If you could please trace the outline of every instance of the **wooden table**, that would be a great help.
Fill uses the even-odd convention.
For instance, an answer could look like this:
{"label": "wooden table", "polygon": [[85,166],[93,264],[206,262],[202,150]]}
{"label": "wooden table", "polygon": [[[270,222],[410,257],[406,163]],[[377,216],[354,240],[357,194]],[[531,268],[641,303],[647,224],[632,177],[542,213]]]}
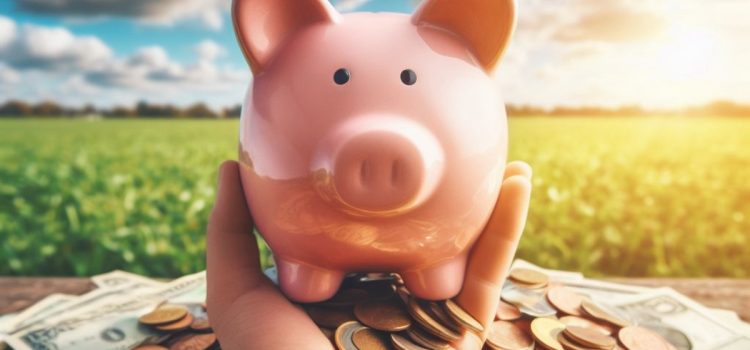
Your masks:
{"label": "wooden table", "polygon": [[[615,282],[652,287],[670,287],[709,307],[726,309],[736,311],[744,321],[750,321],[750,280],[726,279],[697,279],[611,278]],[[80,294],[87,292],[95,287],[87,278],[26,278],[0,277],[0,315],[22,310],[44,297],[53,293]]]}

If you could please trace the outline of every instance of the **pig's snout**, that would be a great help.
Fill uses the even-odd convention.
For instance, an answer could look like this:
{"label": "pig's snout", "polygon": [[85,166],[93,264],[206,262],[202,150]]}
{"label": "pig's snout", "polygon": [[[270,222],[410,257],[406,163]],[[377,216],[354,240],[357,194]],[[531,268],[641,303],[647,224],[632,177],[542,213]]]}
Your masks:
{"label": "pig's snout", "polygon": [[396,118],[368,118],[351,121],[342,127],[334,136],[334,143],[338,144],[334,149],[330,164],[332,179],[331,183],[339,200],[349,208],[364,212],[373,213],[398,214],[419,206],[433,193],[442,175],[444,162],[442,149],[433,135],[423,127],[413,122]]}

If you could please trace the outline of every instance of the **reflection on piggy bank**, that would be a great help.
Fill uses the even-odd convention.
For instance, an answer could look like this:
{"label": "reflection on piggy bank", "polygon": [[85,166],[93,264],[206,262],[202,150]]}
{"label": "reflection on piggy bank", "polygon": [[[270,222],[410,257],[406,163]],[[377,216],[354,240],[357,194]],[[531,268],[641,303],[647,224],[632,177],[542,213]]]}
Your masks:
{"label": "reflection on piggy bank", "polygon": [[499,192],[507,155],[507,123],[503,102],[491,75],[516,25],[514,0],[425,0],[414,15],[387,13],[357,13],[341,15],[325,0],[234,0],[233,13],[238,40],[255,75],[242,112],[240,139],[241,176],[247,201],[257,227],[274,252],[281,290],[292,300],[315,303],[333,296],[347,272],[398,272],[416,297],[435,300],[453,297],[460,291],[468,253],[490,216]]}

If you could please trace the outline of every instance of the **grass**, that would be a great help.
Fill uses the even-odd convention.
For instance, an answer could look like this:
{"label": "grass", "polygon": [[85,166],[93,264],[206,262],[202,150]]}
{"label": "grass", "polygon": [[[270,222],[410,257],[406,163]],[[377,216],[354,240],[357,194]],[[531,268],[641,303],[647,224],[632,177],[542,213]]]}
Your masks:
{"label": "grass", "polygon": [[[738,119],[644,119],[531,118],[511,120],[511,159],[524,159],[535,168],[532,209],[518,255],[548,267],[578,270],[590,275],[671,276],[717,276],[750,277],[750,136],[750,121]],[[0,125],[0,260],[0,275],[89,275],[118,268],[154,276],[172,277],[204,268],[204,230],[213,199],[217,166],[222,160],[236,158],[237,121],[161,121],[1,120]],[[271,263],[267,252],[263,263]]]}

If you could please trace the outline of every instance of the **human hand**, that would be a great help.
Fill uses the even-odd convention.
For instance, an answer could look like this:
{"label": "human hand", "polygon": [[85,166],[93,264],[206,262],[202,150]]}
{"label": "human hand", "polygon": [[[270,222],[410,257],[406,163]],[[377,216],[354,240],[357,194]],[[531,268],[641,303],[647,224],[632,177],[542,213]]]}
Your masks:
{"label": "human hand", "polygon": [[[218,193],[216,203],[209,220],[207,244],[208,313],[213,327],[224,349],[331,349],[332,345],[305,312],[285,298],[278,288],[263,275],[260,267],[257,243],[253,234],[253,222],[245,201],[240,180],[238,162],[226,161],[220,168]],[[525,223],[529,203],[531,168],[524,163],[514,162],[507,165],[500,195],[492,215],[470,256],[462,291],[454,300],[488,329],[492,322],[499,301],[501,286],[513,257]],[[460,349],[479,350],[486,334],[481,338],[468,334],[454,346]]]}

